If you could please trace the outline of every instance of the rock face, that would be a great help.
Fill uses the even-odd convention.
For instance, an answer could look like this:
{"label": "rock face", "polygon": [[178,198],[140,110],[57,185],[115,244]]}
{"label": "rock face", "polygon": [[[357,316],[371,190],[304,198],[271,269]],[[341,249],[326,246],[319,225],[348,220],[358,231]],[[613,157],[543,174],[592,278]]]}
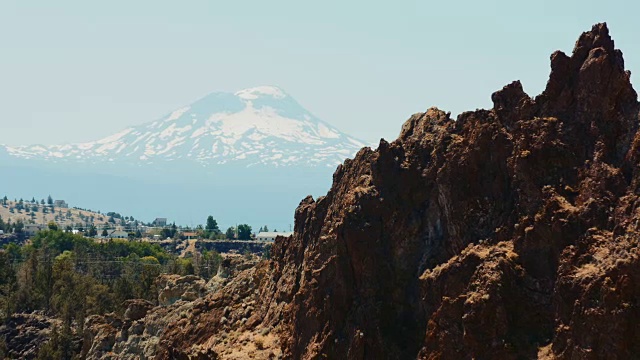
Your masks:
{"label": "rock face", "polygon": [[[31,313],[23,313],[15,314],[4,321],[0,327],[0,358],[5,359],[37,359],[40,355],[40,347],[47,342],[54,336],[62,331],[62,321],[50,317],[43,311],[35,311]],[[72,351],[79,352],[82,344],[82,338],[74,332],[71,335],[69,345]]]}
{"label": "rock face", "polygon": [[39,346],[48,341],[54,326],[60,326],[60,322],[48,317],[43,313],[39,312],[35,312],[30,314],[15,314],[0,327],[0,341],[2,341],[2,349],[0,349],[0,356],[6,356],[6,358],[25,359],[33,359],[37,358]]}
{"label": "rock face", "polygon": [[[257,261],[254,257],[236,256],[224,260],[220,270],[225,277],[215,276],[207,287],[201,278],[194,276],[160,275],[156,282],[161,290],[159,298],[160,306],[153,307],[148,301],[136,299],[126,301],[124,315],[109,314],[89,317],[86,321],[81,358],[86,359],[220,359],[272,359],[281,354],[276,331],[273,327],[262,323],[262,310],[257,308],[261,285],[270,280],[267,276],[269,264],[265,262],[257,266]],[[191,293],[199,295],[192,298]]]}
{"label": "rock face", "polygon": [[296,211],[295,235],[275,242],[269,280],[262,284],[261,304],[264,324],[279,323],[285,359],[329,358],[368,359],[484,359],[559,358],[563,359],[630,358],[640,353],[640,305],[640,263],[638,243],[640,162],[639,105],[620,51],[616,49],[605,24],[598,24],[580,37],[570,57],[559,51],[551,55],[551,75],[544,93],[532,99],[517,81],[493,94],[494,109],[463,113],[454,122],[447,113],[434,108],[411,117],[404,125],[398,139],[390,144],[382,139],[376,152],[366,148],[337,168],[331,189],[325,197],[304,199]]}
{"label": "rock face", "polygon": [[192,301],[204,295],[205,281],[198,277],[193,275],[182,276],[173,274],[160,275],[156,280],[156,284],[159,290],[158,302],[162,305],[170,305],[179,300]]}

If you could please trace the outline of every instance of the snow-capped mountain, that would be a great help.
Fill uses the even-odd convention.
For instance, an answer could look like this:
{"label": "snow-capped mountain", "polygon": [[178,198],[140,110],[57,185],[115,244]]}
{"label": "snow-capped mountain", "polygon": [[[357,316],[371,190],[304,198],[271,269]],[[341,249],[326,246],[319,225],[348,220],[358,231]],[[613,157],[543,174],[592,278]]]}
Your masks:
{"label": "snow-capped mountain", "polygon": [[232,93],[213,93],[189,105],[176,110],[159,120],[130,128],[96,141],[64,145],[6,146],[6,152],[13,157],[52,162],[78,162],[97,163],[102,162],[148,164],[156,164],[168,161],[192,161],[203,166],[218,164],[237,163],[247,166],[262,164],[272,166],[323,166],[334,167],[356,153],[365,143],[343,133],[312,115],[281,89],[273,86],[261,86]]}

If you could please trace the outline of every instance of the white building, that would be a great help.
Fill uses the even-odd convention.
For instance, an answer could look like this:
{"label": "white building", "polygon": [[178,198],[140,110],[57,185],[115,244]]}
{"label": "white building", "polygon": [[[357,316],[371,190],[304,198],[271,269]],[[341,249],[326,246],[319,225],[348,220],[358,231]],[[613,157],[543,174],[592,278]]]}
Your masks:
{"label": "white building", "polygon": [[294,233],[292,232],[259,232],[256,236],[256,240],[260,241],[264,241],[273,242],[277,236],[281,236],[286,237],[290,236]]}
{"label": "white building", "polygon": [[108,234],[107,238],[120,239],[127,239],[129,235],[129,233],[125,231],[114,231]]}

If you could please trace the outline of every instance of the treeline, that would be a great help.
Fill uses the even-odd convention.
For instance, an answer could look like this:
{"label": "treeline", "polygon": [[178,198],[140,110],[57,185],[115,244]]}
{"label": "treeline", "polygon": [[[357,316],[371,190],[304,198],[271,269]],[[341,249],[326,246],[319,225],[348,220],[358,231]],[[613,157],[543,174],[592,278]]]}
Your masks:
{"label": "treeline", "polygon": [[24,227],[24,223],[20,220],[13,222],[9,219],[5,222],[1,215],[0,218],[0,230],[7,234],[10,233],[14,233],[22,239]]}
{"label": "treeline", "polygon": [[[198,237],[207,239],[252,240],[252,227],[247,224],[241,224],[236,227],[231,226],[223,233],[219,227],[217,220],[214,219],[213,216],[209,215],[206,221],[206,226],[199,225],[198,224],[194,230]],[[162,230],[162,236],[169,237],[174,237],[174,235],[178,233],[175,223],[173,225]],[[189,231],[189,228],[185,228],[184,231]]]}
{"label": "treeline", "polygon": [[56,354],[56,358],[71,358],[72,349],[68,348],[73,334],[81,334],[86,316],[123,311],[122,304],[125,300],[137,298],[145,299],[157,304],[158,290],[154,280],[162,273],[199,275],[207,280],[216,273],[221,257],[215,252],[206,252],[187,258],[179,258],[163,250],[159,245],[144,242],[114,241],[99,243],[87,238],[58,230],[40,231],[28,245],[7,244],[0,252],[0,317],[5,321],[14,313],[41,310],[63,321],[61,328],[55,330],[55,338],[59,340],[58,344],[48,345],[43,351]]}

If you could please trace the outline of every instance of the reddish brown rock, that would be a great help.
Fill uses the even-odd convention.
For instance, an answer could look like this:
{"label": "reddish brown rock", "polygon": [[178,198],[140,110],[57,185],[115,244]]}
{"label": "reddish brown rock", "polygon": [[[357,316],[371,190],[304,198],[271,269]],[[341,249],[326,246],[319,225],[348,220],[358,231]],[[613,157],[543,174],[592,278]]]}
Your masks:
{"label": "reddish brown rock", "polygon": [[[274,329],[286,359],[511,359],[550,358],[569,359],[632,358],[640,353],[640,318],[639,189],[640,133],[638,127],[640,108],[620,51],[616,49],[605,24],[598,24],[580,37],[570,57],[559,51],[551,56],[551,75],[544,93],[532,99],[517,81],[493,94],[494,109],[463,113],[453,122],[449,114],[434,108],[411,117],[403,126],[399,138],[391,143],[381,140],[377,151],[366,148],[335,170],[332,189],[320,199],[305,198],[295,212],[295,235],[275,240],[271,260],[245,272],[214,295],[198,300],[192,315],[169,326],[161,338],[159,358],[169,358],[182,350],[212,348],[211,339],[235,330]],[[247,301],[253,301],[250,317],[245,318]],[[235,358],[222,352],[220,358]]]}
{"label": "reddish brown rock", "polygon": [[627,358],[638,351],[638,278],[636,220],[638,143],[638,103],[622,58],[602,23],[580,37],[571,57],[559,52],[552,54],[552,72],[545,92],[532,100],[517,81],[492,95],[494,109],[464,113],[455,121],[437,108],[413,116],[404,124],[399,138],[391,143],[382,140],[377,150],[364,149],[335,170],[333,187],[325,197],[304,200],[297,209],[295,236],[278,240],[273,251],[273,281],[267,285],[270,313],[283,315],[283,349],[286,358],[410,359],[535,358],[539,353],[562,358]]}

